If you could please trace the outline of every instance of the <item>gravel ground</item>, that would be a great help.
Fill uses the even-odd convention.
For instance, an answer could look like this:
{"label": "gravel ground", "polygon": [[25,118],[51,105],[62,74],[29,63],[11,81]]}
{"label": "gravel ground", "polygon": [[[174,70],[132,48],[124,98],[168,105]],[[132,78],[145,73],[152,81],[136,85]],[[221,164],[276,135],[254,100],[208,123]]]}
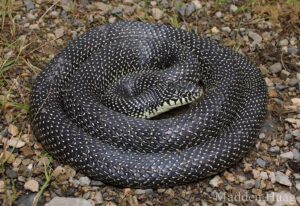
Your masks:
{"label": "gravel ground", "polygon": [[[282,0],[276,1],[258,0],[238,1],[240,0],[192,1],[169,1],[165,0],[149,1],[125,0],[101,1],[80,0],[74,1],[64,0],[60,1],[28,0],[3,0],[1,4],[0,63],[0,203],[4,205],[56,205],[103,205],[107,206],[122,205],[139,206],[154,205],[174,206],[223,205],[300,205],[300,60],[300,4],[298,0]],[[92,27],[121,20],[136,20],[169,24],[210,38],[248,56],[263,73],[269,92],[268,114],[255,148],[238,164],[224,172],[197,183],[178,187],[141,190],[142,189],[116,188],[90,179],[78,173],[73,169],[54,160],[34,138],[28,118],[28,98],[33,79],[69,41],[76,38]]]}

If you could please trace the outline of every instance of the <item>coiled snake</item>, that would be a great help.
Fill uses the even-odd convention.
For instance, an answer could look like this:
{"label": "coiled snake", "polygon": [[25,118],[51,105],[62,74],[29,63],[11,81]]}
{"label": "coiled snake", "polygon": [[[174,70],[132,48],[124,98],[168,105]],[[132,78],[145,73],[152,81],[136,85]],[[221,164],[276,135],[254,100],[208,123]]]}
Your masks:
{"label": "coiled snake", "polygon": [[[119,22],[92,29],[77,40],[71,43],[53,59],[47,68],[37,78],[32,90],[30,112],[34,134],[48,152],[63,163],[69,164],[88,176],[116,186],[145,188],[150,187],[171,186],[193,182],[224,170],[239,161],[253,146],[264,118],[266,102],[266,86],[258,70],[243,56],[206,39],[189,32],[163,25],[157,25],[138,22]],[[171,113],[166,117],[154,116],[185,104],[183,111]]]}

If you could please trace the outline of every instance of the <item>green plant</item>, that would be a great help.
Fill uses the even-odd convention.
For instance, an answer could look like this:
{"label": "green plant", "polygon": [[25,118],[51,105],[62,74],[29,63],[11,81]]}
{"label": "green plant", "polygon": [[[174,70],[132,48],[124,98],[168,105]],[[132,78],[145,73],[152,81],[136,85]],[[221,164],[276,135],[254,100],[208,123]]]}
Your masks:
{"label": "green plant", "polygon": [[41,158],[46,157],[47,157],[49,161],[45,162],[45,161],[43,162],[44,166],[44,171],[45,181],[44,183],[36,195],[33,202],[32,206],[36,206],[38,203],[41,197],[45,190],[49,185],[51,181],[52,176],[52,172],[53,170],[51,165],[53,161],[53,158],[47,153],[43,153],[45,154],[41,155]]}

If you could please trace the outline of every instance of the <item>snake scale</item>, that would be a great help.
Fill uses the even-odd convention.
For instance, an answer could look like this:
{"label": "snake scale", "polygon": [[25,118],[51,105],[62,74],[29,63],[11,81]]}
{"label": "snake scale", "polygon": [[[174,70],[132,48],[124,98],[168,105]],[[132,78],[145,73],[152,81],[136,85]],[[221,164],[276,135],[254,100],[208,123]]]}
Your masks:
{"label": "snake scale", "polygon": [[[104,183],[122,187],[134,187],[145,188],[166,187],[194,182],[222,171],[237,163],[254,145],[266,112],[266,86],[258,69],[242,55],[190,32],[164,25],[138,22],[118,22],[94,28],[70,44],[56,56],[35,80],[30,99],[30,115],[33,131],[37,139],[51,155],[62,162],[70,165],[91,178],[100,180]],[[182,112],[170,112],[169,117],[155,118],[156,114],[165,113],[175,107],[184,108]]]}

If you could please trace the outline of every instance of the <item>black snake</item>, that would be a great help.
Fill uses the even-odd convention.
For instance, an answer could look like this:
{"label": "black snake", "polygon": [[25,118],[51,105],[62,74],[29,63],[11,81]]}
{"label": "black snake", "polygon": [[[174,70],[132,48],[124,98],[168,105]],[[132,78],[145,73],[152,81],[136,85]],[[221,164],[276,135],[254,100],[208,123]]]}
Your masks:
{"label": "black snake", "polygon": [[[222,47],[205,38],[200,38],[193,33],[163,25],[157,25],[138,22],[120,22],[94,28],[68,46],[52,60],[48,67],[38,76],[32,90],[30,112],[34,134],[48,152],[63,163],[69,164],[88,176],[116,186],[141,188],[178,185],[193,182],[224,170],[239,161],[253,146],[264,118],[266,103],[266,87],[258,69],[243,56],[227,48]],[[156,118],[151,117],[183,104],[187,104],[183,112],[175,112],[166,117]]]}

